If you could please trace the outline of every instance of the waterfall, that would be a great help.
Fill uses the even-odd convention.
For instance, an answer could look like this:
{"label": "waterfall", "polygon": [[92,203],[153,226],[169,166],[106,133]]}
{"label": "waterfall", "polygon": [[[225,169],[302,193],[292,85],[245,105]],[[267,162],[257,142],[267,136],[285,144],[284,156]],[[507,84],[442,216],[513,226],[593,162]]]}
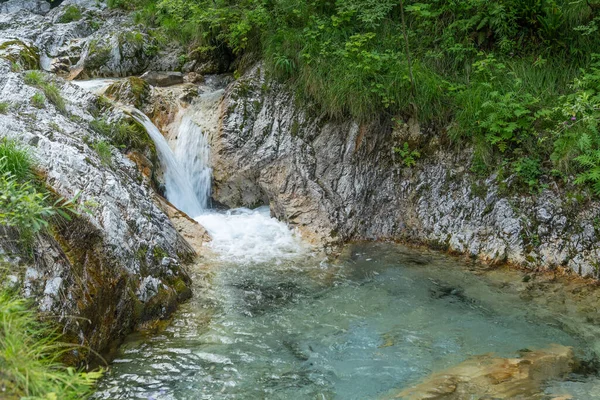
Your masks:
{"label": "waterfall", "polygon": [[190,183],[198,201],[203,208],[207,208],[211,193],[211,184],[212,170],[210,166],[210,149],[207,137],[202,130],[192,119],[188,114],[184,114],[178,130],[177,139],[177,145],[175,149],[175,158],[180,164],[187,178]]}
{"label": "waterfall", "polygon": [[[131,116],[137,121],[142,124],[155,144],[159,159],[163,167],[167,199],[179,209],[191,216],[197,216],[201,214],[208,197],[204,197],[204,205],[199,199],[189,177],[197,171],[191,170],[186,171],[182,165],[178,162],[173,152],[162,134],[146,115],[136,109],[131,109]],[[209,186],[210,184],[210,174],[209,176]],[[193,148],[188,150],[192,152]]]}

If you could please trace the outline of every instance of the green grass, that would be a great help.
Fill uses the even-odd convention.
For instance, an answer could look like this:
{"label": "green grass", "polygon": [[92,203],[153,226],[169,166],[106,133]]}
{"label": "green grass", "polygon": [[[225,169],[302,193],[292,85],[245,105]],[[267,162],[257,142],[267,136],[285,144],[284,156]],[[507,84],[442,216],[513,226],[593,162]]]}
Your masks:
{"label": "green grass", "polygon": [[[28,85],[40,88],[44,93],[45,97],[64,115],[66,112],[66,104],[62,96],[58,87],[52,82],[46,79],[46,78],[42,72],[37,70],[32,70],[25,73],[24,82]],[[42,108],[41,98],[38,97],[34,103],[35,107]]]}
{"label": "green grass", "polygon": [[34,107],[39,108],[41,109],[45,107],[46,103],[46,98],[43,94],[38,92],[33,95],[31,99],[31,103]]}
{"label": "green grass", "polygon": [[15,141],[4,138],[0,140],[0,158],[2,161],[0,164],[0,175],[10,174],[21,182],[28,180],[32,177],[32,173],[33,159],[29,152]]}
{"label": "green grass", "polygon": [[59,89],[55,84],[51,83],[46,83],[42,85],[42,89],[44,93],[47,98],[63,115],[66,111],[66,105],[64,100],[60,93]]}
{"label": "green grass", "polygon": [[42,72],[38,70],[33,70],[25,73],[24,78],[25,85],[26,84],[31,86],[40,87],[44,82],[44,76]]}
{"label": "green grass", "polygon": [[18,297],[13,293],[5,289],[0,289],[0,387],[5,387],[5,392],[1,395],[9,398],[60,400],[76,400],[88,398],[92,393],[94,384],[101,374],[100,372],[85,373],[64,365],[60,361],[61,356],[73,346],[61,342],[56,330],[48,323],[40,322],[31,303]]}
{"label": "green grass", "polygon": [[92,144],[91,146],[95,151],[100,159],[103,165],[108,166],[112,164],[112,158],[111,145],[107,142],[103,140],[99,140]]}

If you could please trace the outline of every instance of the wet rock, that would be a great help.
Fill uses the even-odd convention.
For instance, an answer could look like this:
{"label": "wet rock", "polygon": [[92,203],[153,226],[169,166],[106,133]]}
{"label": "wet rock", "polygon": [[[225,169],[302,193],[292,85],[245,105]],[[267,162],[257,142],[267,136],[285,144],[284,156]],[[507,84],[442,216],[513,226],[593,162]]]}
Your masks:
{"label": "wet rock", "polygon": [[149,85],[142,79],[135,77],[129,77],[129,78],[115,82],[106,89],[105,95],[112,100],[122,102],[120,103],[131,105],[137,108],[142,108],[147,102],[150,97],[151,89]]}
{"label": "wet rock", "polygon": [[[23,294],[34,299],[41,309],[57,316],[57,320],[64,324],[67,336],[96,351],[102,352],[144,321],[165,318],[179,301],[188,296],[190,280],[181,264],[194,258],[195,253],[154,200],[154,193],[149,180],[145,180],[132,161],[117,149],[112,149],[110,166],[103,163],[91,144],[107,138],[90,128],[90,123],[95,118],[88,110],[94,110],[98,102],[97,97],[73,84],[58,79],[54,82],[64,100],[66,112],[60,112],[49,101],[43,109],[32,107],[29,100],[39,89],[24,84],[24,74],[12,71],[10,62],[0,58],[0,101],[7,101],[18,106],[18,112],[10,112],[0,117],[0,137],[18,141],[31,152],[47,185],[54,194],[69,199],[78,196],[76,204],[81,213],[67,221],[56,221],[50,233],[38,235],[30,252],[23,253],[18,247],[10,246],[19,236],[0,228],[1,257],[11,263],[11,271],[19,277]],[[102,117],[112,122],[124,117],[117,109],[105,109]],[[77,357],[86,357],[85,352],[80,351]]]}
{"label": "wet rock", "polygon": [[184,83],[184,78],[182,72],[166,72],[150,71],[146,71],[140,78],[149,84],[153,86],[164,87],[172,86],[178,84]]}
{"label": "wet rock", "polygon": [[[298,107],[293,94],[283,86],[266,79],[263,67],[258,65],[229,87],[221,105],[219,128],[211,137],[214,180],[213,195],[216,200],[231,207],[269,204],[275,216],[300,231],[305,239],[325,245],[341,243],[350,240],[403,240],[427,244],[437,249],[461,253],[493,263],[508,262],[526,267],[568,267],[581,275],[598,276],[597,257],[600,253],[600,240],[595,233],[594,222],[600,218],[600,203],[595,201],[582,205],[569,205],[565,203],[566,194],[558,188],[547,189],[537,196],[500,194],[495,175],[484,179],[469,173],[472,154],[469,150],[450,150],[441,146],[436,135],[424,133],[414,122],[395,125],[385,122],[360,124],[350,120],[330,120],[313,112],[310,106]],[[417,137],[429,154],[411,168],[405,168],[391,151],[402,138]]]}
{"label": "wet rock", "polygon": [[502,358],[491,355],[484,355],[471,358],[456,366],[432,375],[416,386],[385,398],[396,398],[408,400],[417,399],[456,399],[486,398],[495,399],[530,399],[543,397],[543,383],[550,380],[563,378],[573,370],[575,363],[572,348],[558,345],[554,345],[546,349],[523,352],[520,358]]}

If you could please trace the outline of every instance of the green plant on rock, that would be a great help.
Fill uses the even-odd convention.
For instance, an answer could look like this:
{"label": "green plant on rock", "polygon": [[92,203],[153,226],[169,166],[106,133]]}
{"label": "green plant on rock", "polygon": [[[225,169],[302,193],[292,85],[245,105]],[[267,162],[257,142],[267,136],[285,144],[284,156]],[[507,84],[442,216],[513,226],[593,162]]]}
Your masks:
{"label": "green plant on rock", "polygon": [[33,95],[31,99],[31,104],[35,107],[40,109],[45,107],[46,103],[46,98],[43,94],[38,92]]}
{"label": "green plant on rock", "polygon": [[24,242],[29,241],[36,233],[48,227],[50,219],[57,216],[70,220],[70,213],[76,213],[76,204],[78,196],[68,201],[61,198],[55,198],[36,181],[32,172],[32,159],[28,152],[14,141],[3,139],[0,143],[0,225],[15,228],[19,233]]}
{"label": "green plant on rock", "polygon": [[44,83],[44,76],[42,72],[38,70],[33,70],[31,71],[25,72],[24,79],[25,84],[32,86],[39,87]]}
{"label": "green plant on rock", "polygon": [[90,146],[95,150],[103,165],[107,166],[111,165],[112,161],[112,154],[111,147],[109,143],[103,140],[100,140],[95,142]]}
{"label": "green plant on rock", "polygon": [[34,308],[29,301],[19,298],[14,292],[0,287],[0,383],[4,394],[11,398],[57,400],[74,400],[85,399],[92,394],[95,383],[102,375],[102,371],[86,373],[60,363],[60,357],[74,346],[60,342],[60,337],[57,332],[50,324],[39,321]]}
{"label": "green plant on rock", "polygon": [[85,61],[85,67],[89,69],[94,70],[98,69],[105,65],[110,58],[112,48],[107,44],[102,45],[98,39],[93,39],[95,40],[90,41],[88,49],[88,56]]}
{"label": "green plant on rock", "polygon": [[[24,82],[28,85],[40,88],[44,93],[45,96],[63,115],[66,111],[66,105],[58,87],[54,83],[47,80],[41,71],[33,70],[26,73],[24,77]],[[34,105],[39,108],[42,108],[39,96]]]}
{"label": "green plant on rock", "polygon": [[600,196],[600,68],[600,55],[594,55],[594,62],[581,78],[575,80],[573,86],[575,92],[563,98],[564,103],[557,110],[563,118],[563,122],[558,127],[555,132],[556,137],[552,159],[556,167],[564,171],[570,172],[569,167],[573,159],[577,163],[574,169],[577,173],[576,183],[584,185],[589,184],[596,194]]}
{"label": "green plant on rock", "polygon": [[82,14],[81,10],[78,6],[74,5],[70,5],[65,8],[65,9],[58,22],[61,23],[68,23],[76,21],[78,21],[82,18]]}
{"label": "green plant on rock", "polygon": [[399,155],[404,165],[409,168],[415,166],[417,161],[421,157],[421,153],[418,150],[410,148],[408,142],[404,142],[402,146],[394,148],[394,152]]}
{"label": "green plant on rock", "polygon": [[0,158],[2,161],[0,164],[0,174],[4,175],[8,173],[19,181],[23,182],[32,179],[32,172],[33,160],[29,152],[12,140],[4,138],[0,140]]}
{"label": "green plant on rock", "polygon": [[144,128],[132,120],[123,119],[115,123],[110,123],[102,119],[97,119],[90,122],[90,128],[99,134],[107,138],[114,146],[119,147],[125,150],[137,150],[142,152],[149,151],[152,159],[156,159],[156,151],[154,143],[150,138]]}
{"label": "green plant on rock", "polygon": [[526,184],[531,190],[538,186],[540,177],[542,173],[541,164],[539,159],[535,158],[525,157],[521,157],[515,161],[513,169],[516,174],[522,182]]}
{"label": "green plant on rock", "polygon": [[46,97],[63,115],[66,111],[66,105],[64,100],[57,86],[53,83],[46,82],[42,85],[42,89]]}
{"label": "green plant on rock", "polygon": [[0,114],[6,114],[8,111],[10,107],[10,102],[6,101],[1,101],[0,104]]}

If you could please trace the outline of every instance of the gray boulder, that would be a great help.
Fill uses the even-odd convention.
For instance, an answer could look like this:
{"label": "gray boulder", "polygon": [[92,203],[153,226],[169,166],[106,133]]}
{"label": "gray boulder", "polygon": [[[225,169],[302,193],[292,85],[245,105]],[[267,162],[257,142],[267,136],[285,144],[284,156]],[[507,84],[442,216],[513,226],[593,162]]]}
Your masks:
{"label": "gray boulder", "polygon": [[184,81],[184,75],[180,72],[165,72],[153,71],[149,71],[144,73],[140,78],[149,84],[153,86],[161,87],[165,87],[172,86],[178,84],[182,84]]}

